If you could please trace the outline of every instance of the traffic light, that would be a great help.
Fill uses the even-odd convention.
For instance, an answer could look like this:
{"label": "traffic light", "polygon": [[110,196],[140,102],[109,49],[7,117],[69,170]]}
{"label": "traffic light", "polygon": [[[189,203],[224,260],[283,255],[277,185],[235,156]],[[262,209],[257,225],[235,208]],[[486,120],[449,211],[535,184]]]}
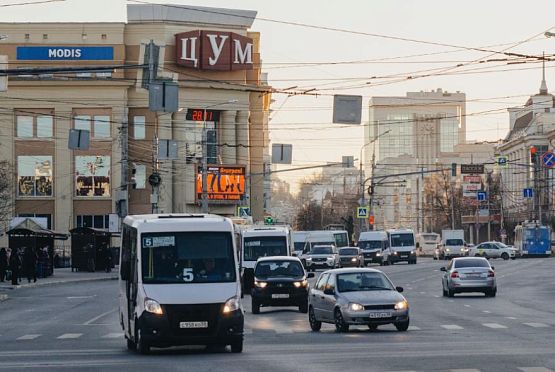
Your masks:
{"label": "traffic light", "polygon": [[372,215],[369,215],[368,220],[369,220],[369,224],[373,226],[375,221],[374,215],[370,214]]}
{"label": "traffic light", "polygon": [[266,225],[272,225],[274,224],[274,220],[272,216],[266,216],[264,219],[265,226]]}
{"label": "traffic light", "polygon": [[451,166],[451,173],[452,177],[456,177],[457,175],[457,163],[452,163]]}
{"label": "traffic light", "polygon": [[530,150],[530,160],[532,164],[536,164],[537,162],[537,151],[536,147],[532,145],[529,150]]}

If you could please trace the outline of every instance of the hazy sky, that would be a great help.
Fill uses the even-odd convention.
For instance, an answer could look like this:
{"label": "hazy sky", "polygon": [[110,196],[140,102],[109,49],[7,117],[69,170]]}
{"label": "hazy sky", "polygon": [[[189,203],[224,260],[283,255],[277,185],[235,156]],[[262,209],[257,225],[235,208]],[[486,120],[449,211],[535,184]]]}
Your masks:
{"label": "hazy sky", "polygon": [[[547,39],[542,34],[548,30],[555,31],[555,0],[539,0],[532,2],[509,0],[467,0],[463,2],[439,0],[344,0],[340,1],[306,0],[263,1],[259,0],[177,0],[157,2],[257,10],[259,19],[254,24],[252,30],[262,32],[262,58],[272,86],[279,89],[294,86],[317,90],[319,97],[275,95],[271,125],[271,140],[276,143],[293,143],[294,167],[339,160],[343,154],[357,157],[364,140],[362,127],[331,125],[331,95],[338,93],[364,95],[363,105],[367,106],[369,97],[375,95],[403,95],[407,92],[441,88],[448,91],[461,91],[467,93],[467,113],[478,113],[467,118],[467,140],[494,140],[505,136],[509,125],[505,107],[522,105],[529,95],[538,92],[541,76],[541,63],[533,63],[505,65],[506,62],[471,64],[450,70],[446,75],[406,80],[390,77],[411,72],[450,67],[484,58],[505,58],[501,55],[457,49],[452,47],[423,44],[357,34],[288,25],[267,20],[286,21],[461,46],[499,50],[537,55],[544,51],[550,55],[555,54],[555,38]],[[125,1],[118,0],[69,0],[63,3],[1,8],[0,21],[8,22],[31,21],[125,21]],[[550,90],[555,86],[555,64],[550,61],[547,65],[547,83]],[[282,173],[293,183],[303,176],[302,172]],[[0,5],[17,2],[23,0],[3,0]],[[308,62],[322,63],[317,65],[301,66]],[[362,117],[367,120],[368,115],[365,107]],[[422,56],[390,59],[418,54]],[[330,64],[349,61],[357,63]],[[421,55],[446,51],[442,54]],[[391,76],[385,79],[370,78]]]}

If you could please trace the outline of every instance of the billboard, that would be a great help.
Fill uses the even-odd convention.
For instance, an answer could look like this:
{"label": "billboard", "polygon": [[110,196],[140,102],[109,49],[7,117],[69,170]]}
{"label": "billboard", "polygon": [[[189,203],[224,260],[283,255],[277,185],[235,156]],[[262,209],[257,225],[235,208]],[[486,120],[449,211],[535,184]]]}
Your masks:
{"label": "billboard", "polygon": [[[245,195],[245,188],[246,184],[245,173],[245,166],[233,166],[209,165],[207,168],[207,188],[208,200],[213,201],[239,201],[243,199]],[[196,181],[196,192],[198,201],[202,199],[202,168],[199,166]]]}

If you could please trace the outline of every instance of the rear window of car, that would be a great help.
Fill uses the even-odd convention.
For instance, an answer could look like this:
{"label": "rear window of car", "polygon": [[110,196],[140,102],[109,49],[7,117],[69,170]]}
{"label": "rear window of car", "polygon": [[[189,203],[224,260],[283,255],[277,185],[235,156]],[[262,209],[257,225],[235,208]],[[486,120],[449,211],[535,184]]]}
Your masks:
{"label": "rear window of car", "polygon": [[463,260],[456,260],[454,263],[454,267],[457,268],[467,268],[478,267],[489,268],[490,266],[488,261],[484,259],[465,259]]}

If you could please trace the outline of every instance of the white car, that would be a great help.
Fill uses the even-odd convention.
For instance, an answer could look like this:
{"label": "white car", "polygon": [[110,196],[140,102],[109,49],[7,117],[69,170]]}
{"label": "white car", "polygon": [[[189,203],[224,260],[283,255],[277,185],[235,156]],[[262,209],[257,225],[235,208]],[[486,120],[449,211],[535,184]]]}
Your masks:
{"label": "white car", "polygon": [[481,243],[476,246],[471,248],[468,253],[468,256],[476,257],[497,258],[501,258],[505,260],[512,259],[516,259],[516,250],[511,248],[500,242],[492,241],[488,242]]}

